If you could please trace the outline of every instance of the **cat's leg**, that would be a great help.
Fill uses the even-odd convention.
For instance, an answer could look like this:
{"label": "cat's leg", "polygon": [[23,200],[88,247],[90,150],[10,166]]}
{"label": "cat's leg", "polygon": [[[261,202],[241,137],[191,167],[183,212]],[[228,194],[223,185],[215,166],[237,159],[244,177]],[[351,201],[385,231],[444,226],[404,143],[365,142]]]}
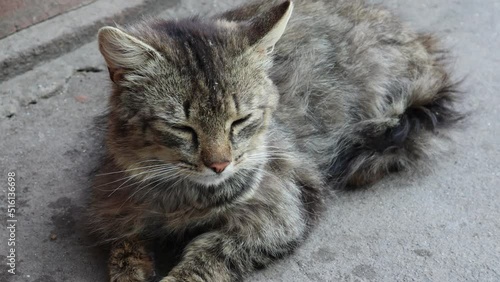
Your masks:
{"label": "cat's leg", "polygon": [[128,240],[118,243],[116,243],[112,246],[108,263],[109,274],[111,282],[139,282],[148,281],[148,279],[154,276],[154,263],[152,258],[148,253],[145,246],[136,240]]}
{"label": "cat's leg", "polygon": [[215,231],[200,235],[191,242],[186,248],[182,259],[178,265],[172,269],[168,276],[162,279],[161,282],[168,282],[215,281],[219,282],[230,281],[242,281],[245,276],[258,267],[262,267],[268,264],[275,259],[291,252],[297,244],[292,242],[281,246],[279,244],[259,247],[249,242],[245,242],[241,240],[240,236],[226,234],[222,232]]}

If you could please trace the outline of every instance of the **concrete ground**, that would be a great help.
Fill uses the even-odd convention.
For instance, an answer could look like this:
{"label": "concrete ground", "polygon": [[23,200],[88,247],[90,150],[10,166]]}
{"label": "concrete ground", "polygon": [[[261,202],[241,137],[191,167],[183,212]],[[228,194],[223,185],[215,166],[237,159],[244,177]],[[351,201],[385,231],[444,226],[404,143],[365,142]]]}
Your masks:
{"label": "concrete ground", "polygon": [[[458,78],[465,77],[463,108],[471,112],[462,129],[455,132],[445,154],[434,157],[432,170],[417,174],[403,173],[391,176],[367,189],[337,195],[321,222],[304,245],[293,255],[253,275],[248,281],[500,281],[500,75],[500,3],[495,0],[387,0],[382,2],[419,30],[432,31],[439,35],[455,56],[453,68]],[[0,119],[0,169],[2,177],[1,212],[6,213],[7,172],[16,172],[17,201],[16,258],[16,275],[9,274],[3,258],[8,254],[6,220],[1,220],[0,254],[2,258],[0,281],[35,281],[39,282],[66,281],[106,281],[105,253],[92,247],[82,230],[81,215],[89,194],[90,174],[102,152],[101,133],[92,127],[92,119],[105,108],[109,85],[106,70],[94,41],[53,60],[41,63],[29,71],[0,83],[0,105],[2,112]],[[160,12],[163,17],[181,17],[199,10],[203,13],[217,11],[242,1],[184,0]]]}

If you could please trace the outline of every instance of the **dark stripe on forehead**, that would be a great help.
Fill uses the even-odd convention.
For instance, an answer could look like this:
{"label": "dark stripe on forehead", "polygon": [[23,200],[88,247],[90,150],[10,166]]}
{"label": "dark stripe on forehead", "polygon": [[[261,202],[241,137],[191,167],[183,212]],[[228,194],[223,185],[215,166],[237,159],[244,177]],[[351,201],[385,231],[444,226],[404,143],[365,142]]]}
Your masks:
{"label": "dark stripe on forehead", "polygon": [[240,106],[238,98],[236,95],[236,94],[233,93],[232,96],[236,111],[237,114],[239,114],[240,110]]}
{"label": "dark stripe on forehead", "polygon": [[208,92],[210,104],[215,105],[218,99],[220,80],[217,75],[217,71],[220,67],[218,68],[216,64],[214,53],[210,46],[207,46],[207,42],[206,42],[201,38],[191,37],[189,41],[187,41],[190,51],[195,61],[191,63],[196,76],[203,75],[206,89]]}
{"label": "dark stripe on forehead", "polygon": [[183,104],[183,108],[186,119],[189,119],[190,115],[190,110],[191,104],[189,100],[186,100]]}
{"label": "dark stripe on forehead", "polygon": [[187,75],[191,78],[193,83],[191,92],[196,95],[208,95],[208,102],[214,109],[219,107],[222,100],[221,94],[222,80],[219,74],[223,68],[223,61],[226,55],[222,54],[227,48],[228,43],[225,32],[220,29],[214,22],[201,21],[198,17],[184,20],[168,22],[155,26],[177,42],[176,47],[182,54],[178,58],[184,61],[179,62],[179,68],[184,69]]}

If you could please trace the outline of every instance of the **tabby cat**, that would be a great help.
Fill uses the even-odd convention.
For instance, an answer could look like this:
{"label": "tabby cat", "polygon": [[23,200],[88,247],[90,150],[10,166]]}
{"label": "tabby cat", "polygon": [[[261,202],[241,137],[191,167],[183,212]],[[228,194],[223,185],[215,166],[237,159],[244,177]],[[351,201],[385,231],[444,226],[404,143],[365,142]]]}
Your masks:
{"label": "tabby cat", "polygon": [[[113,88],[109,101],[106,140],[107,156],[96,178],[89,210],[90,229],[97,239],[111,247],[108,264],[110,281],[240,281],[254,270],[290,253],[305,239],[318,217],[331,190],[373,183],[390,172],[414,168],[436,148],[431,144],[460,117],[454,108],[456,92],[443,63],[442,54],[431,36],[410,31],[389,12],[379,7],[352,0],[297,1],[267,0],[253,3],[209,18],[195,17],[178,20],[148,20],[125,28],[103,27],[98,34],[99,48],[107,64]],[[189,238],[176,265],[163,277],[159,275],[154,253],[158,240],[164,247],[177,246]]]}

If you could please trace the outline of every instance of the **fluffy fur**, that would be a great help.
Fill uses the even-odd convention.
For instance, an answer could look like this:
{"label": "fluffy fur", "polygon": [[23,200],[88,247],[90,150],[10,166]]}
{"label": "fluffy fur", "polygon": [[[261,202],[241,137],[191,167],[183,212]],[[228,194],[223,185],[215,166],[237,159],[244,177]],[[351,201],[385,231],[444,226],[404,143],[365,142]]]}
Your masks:
{"label": "fluffy fur", "polygon": [[[392,171],[414,168],[425,155],[433,153],[432,142],[438,138],[436,131],[448,128],[460,117],[453,108],[456,92],[443,65],[441,55],[434,38],[408,30],[386,10],[357,1],[313,1],[297,0],[256,2],[210,18],[195,17],[176,21],[154,20],[123,28],[104,27],[99,33],[99,47],[108,66],[113,84],[106,141],[107,157],[95,181],[89,212],[90,230],[101,242],[111,244],[109,271],[111,281],[147,281],[154,278],[163,281],[240,281],[252,271],[292,252],[305,238],[322,209],[329,189],[370,184]],[[159,240],[163,246],[177,245],[189,238],[179,261],[165,277],[155,275],[152,243]]]}

